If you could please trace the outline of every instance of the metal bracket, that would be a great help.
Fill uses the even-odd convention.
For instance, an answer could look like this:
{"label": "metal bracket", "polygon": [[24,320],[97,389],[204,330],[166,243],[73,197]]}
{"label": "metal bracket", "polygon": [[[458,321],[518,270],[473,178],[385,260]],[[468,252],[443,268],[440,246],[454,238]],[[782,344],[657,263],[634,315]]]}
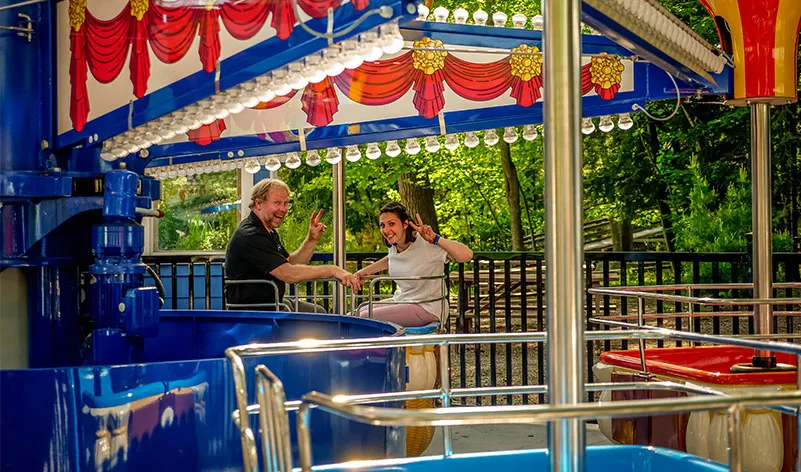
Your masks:
{"label": "metal bracket", "polygon": [[21,26],[4,26],[0,25],[0,30],[5,30],[16,31],[18,36],[27,38],[28,43],[32,41],[32,37],[34,32],[32,20],[30,16],[22,13],[18,13],[18,17],[23,21],[20,20]]}

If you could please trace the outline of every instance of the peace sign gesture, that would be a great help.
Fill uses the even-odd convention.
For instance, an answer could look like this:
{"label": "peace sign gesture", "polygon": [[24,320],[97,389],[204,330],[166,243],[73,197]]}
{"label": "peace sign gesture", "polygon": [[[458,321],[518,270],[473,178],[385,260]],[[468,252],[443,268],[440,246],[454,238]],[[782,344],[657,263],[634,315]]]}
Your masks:
{"label": "peace sign gesture", "polygon": [[307,237],[310,241],[315,242],[319,241],[323,233],[328,227],[320,221],[323,214],[323,210],[322,209],[317,212],[313,212],[310,221],[308,233]]}
{"label": "peace sign gesture", "polygon": [[434,241],[437,235],[430,226],[423,223],[421,218],[419,214],[416,214],[417,224],[416,226],[412,221],[409,221],[410,226],[424,239],[428,242],[433,244]]}

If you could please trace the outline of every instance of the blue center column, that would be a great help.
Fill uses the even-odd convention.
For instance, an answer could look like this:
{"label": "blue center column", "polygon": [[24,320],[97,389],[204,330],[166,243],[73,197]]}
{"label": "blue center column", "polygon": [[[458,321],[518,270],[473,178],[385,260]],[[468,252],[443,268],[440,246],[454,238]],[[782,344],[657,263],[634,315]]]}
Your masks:
{"label": "blue center column", "polygon": [[103,215],[105,222],[92,228],[92,249],[96,262],[88,268],[92,276],[91,295],[91,314],[94,325],[92,333],[92,364],[117,364],[142,362],[144,338],[156,335],[158,331],[159,309],[159,299],[157,289],[143,286],[146,267],[141,260],[144,247],[144,229],[136,220],[136,196],[139,180],[137,173],[124,170],[114,170],[105,174]]}

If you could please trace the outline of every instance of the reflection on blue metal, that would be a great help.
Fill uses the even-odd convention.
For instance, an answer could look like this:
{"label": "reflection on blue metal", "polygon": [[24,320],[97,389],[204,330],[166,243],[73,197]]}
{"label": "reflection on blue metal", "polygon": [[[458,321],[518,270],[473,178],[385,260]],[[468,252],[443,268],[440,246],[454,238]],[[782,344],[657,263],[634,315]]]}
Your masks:
{"label": "reflection on blue metal", "polygon": [[[92,470],[185,471],[240,470],[242,458],[239,433],[230,416],[235,407],[233,379],[227,359],[222,358],[225,347],[254,342],[279,342],[309,338],[326,339],[371,337],[395,334],[396,328],[388,323],[351,317],[278,313],[201,311],[187,312],[164,310],[158,337],[145,339],[145,364],[0,371],[0,467],[4,470],[58,470],[67,472]],[[360,393],[401,391],[405,355],[400,348],[352,352],[276,356],[248,359],[246,366],[249,373],[258,364],[265,364],[283,380],[290,401],[311,390],[339,393]],[[403,429],[373,427],[318,414],[313,423],[316,461],[323,463],[360,458],[401,457],[405,451]],[[253,375],[248,386],[251,400],[255,401]]]}
{"label": "reflection on blue metal", "polygon": [[201,214],[211,214],[224,212],[229,211],[238,210],[240,207],[240,202],[232,202],[203,208],[198,212]]}
{"label": "reflection on blue metal", "polygon": [[[509,471],[514,470],[541,471],[549,470],[548,450],[511,451],[454,455],[450,457],[432,456],[421,458],[386,461],[372,464],[352,464],[345,467],[337,465],[315,467],[313,470],[331,472],[468,472],[481,472],[489,470]],[[662,448],[635,446],[597,446],[586,448],[586,472],[611,472],[626,471],[649,472],[673,472],[679,470],[683,472],[720,472],[729,471],[728,467],[685,453]]]}

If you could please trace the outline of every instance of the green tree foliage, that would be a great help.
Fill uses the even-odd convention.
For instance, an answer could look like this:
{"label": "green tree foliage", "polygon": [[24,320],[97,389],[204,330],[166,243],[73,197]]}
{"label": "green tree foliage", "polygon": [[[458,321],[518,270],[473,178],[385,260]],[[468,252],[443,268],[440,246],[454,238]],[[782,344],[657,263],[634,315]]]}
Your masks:
{"label": "green tree foliage", "polygon": [[158,223],[159,249],[166,250],[224,250],[237,224],[237,211],[230,211],[206,215],[199,214],[201,209],[213,205],[237,201],[236,171],[227,171],[211,174],[203,174],[191,177],[181,177],[162,180],[162,198],[158,205],[165,215]]}

